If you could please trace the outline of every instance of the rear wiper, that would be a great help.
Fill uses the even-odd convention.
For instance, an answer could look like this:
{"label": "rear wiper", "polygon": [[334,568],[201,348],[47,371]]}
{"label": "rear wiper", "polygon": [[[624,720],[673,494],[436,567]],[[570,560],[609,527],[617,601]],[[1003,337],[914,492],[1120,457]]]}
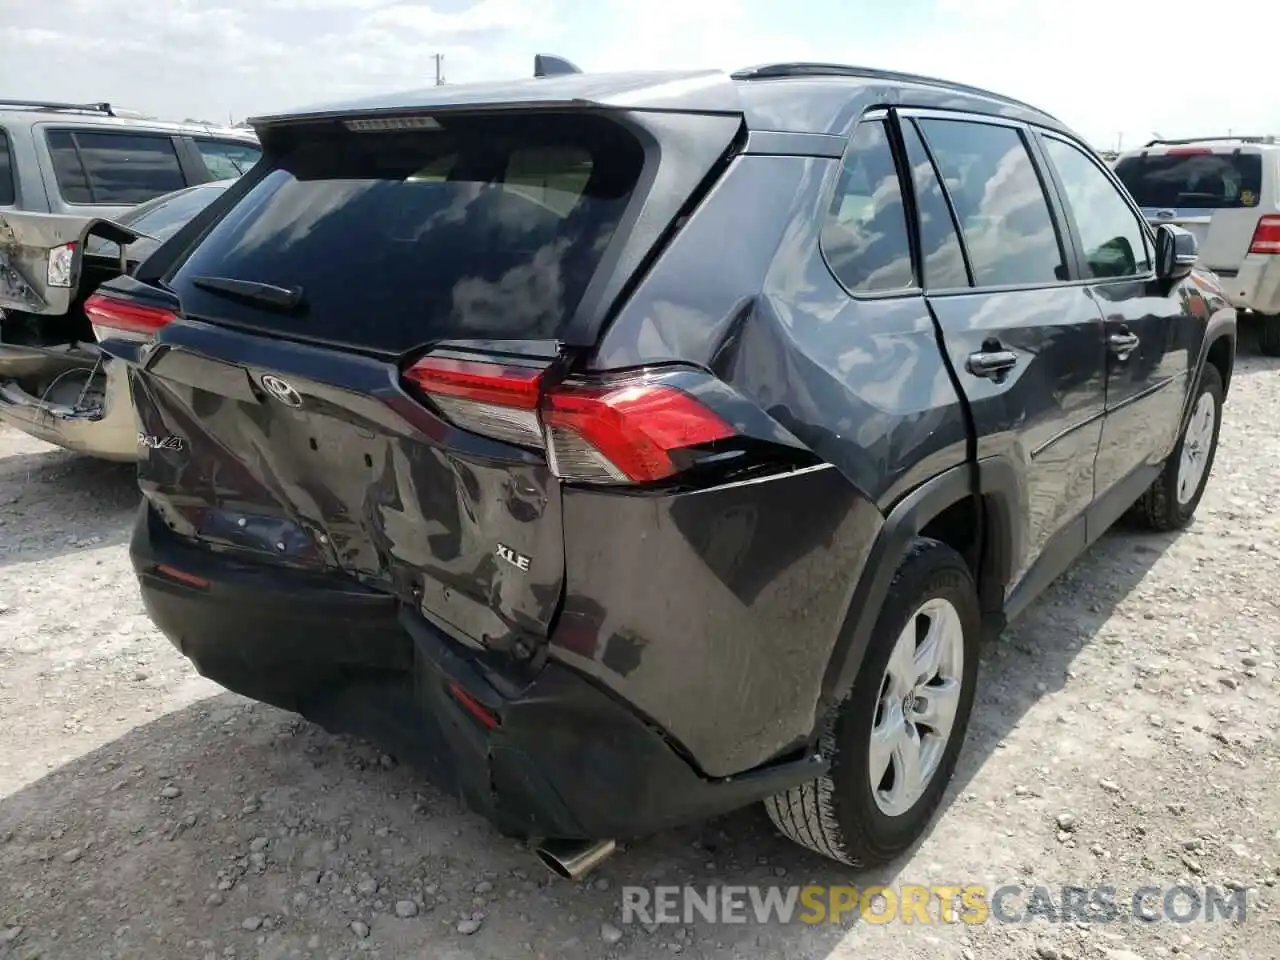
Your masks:
{"label": "rear wiper", "polygon": [[202,276],[191,279],[193,286],[208,292],[246,301],[256,305],[283,311],[294,311],[303,304],[303,291],[301,287],[288,288],[262,282],[215,276]]}

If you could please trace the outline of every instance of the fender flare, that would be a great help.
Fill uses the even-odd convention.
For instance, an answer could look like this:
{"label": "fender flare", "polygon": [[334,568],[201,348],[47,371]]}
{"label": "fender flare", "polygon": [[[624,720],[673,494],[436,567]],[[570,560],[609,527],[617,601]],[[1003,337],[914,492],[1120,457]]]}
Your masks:
{"label": "fender flare", "polygon": [[1021,552],[1021,525],[1025,496],[1017,467],[1005,457],[995,456],[957,465],[915,487],[891,508],[869,553],[853,591],[824,679],[816,714],[816,730],[828,710],[844,697],[854,682],[897,569],[915,539],[929,522],[955,503],[978,494],[983,505],[978,518],[981,524],[982,564],[979,574],[984,614],[1000,615],[1006,590]]}
{"label": "fender flare", "polygon": [[1225,338],[1230,339],[1233,362],[1223,383],[1224,398],[1229,388],[1230,375],[1233,371],[1238,332],[1237,312],[1232,308],[1225,308],[1215,312],[1208,320],[1193,369],[1193,375],[1188,384],[1183,401],[1178,431],[1165,457],[1171,456],[1186,428],[1192,413],[1197,390],[1204,368],[1209,362],[1209,354],[1215,344]]}

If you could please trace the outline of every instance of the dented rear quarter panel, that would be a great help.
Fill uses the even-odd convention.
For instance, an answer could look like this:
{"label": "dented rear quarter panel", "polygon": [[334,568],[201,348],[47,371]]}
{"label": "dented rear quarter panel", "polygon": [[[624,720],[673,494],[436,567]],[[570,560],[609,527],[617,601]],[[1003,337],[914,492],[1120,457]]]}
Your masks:
{"label": "dented rear quarter panel", "polygon": [[834,279],[819,249],[818,234],[839,159],[796,156],[738,157],[609,327],[591,361],[597,370],[680,361],[706,366],[810,448],[826,465],[807,471],[661,500],[567,489],[564,504],[567,561],[564,612],[552,638],[553,652],[642,708],[677,740],[705,773],[721,777],[766,762],[800,743],[811,733],[826,671],[863,567],[889,507],[921,482],[967,460],[968,434],[963,407],[938,346],[934,323],[922,295],[862,300],[851,297]]}

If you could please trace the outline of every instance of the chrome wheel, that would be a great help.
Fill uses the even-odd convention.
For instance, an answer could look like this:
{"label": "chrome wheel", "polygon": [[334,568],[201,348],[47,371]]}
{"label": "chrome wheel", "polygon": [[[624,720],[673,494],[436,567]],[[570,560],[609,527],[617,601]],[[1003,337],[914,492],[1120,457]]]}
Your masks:
{"label": "chrome wheel", "polygon": [[921,606],[899,635],[882,679],[871,735],[869,766],[873,794],[880,811],[891,818],[907,812],[925,791],[938,769],[951,736],[960,699],[964,666],[964,632],[959,613],[947,599],[932,599]]}
{"label": "chrome wheel", "polygon": [[1213,441],[1217,412],[1216,402],[1212,393],[1206,391],[1199,396],[1184,435],[1176,483],[1176,496],[1180,506],[1189,503],[1199,488],[1205,472]]}

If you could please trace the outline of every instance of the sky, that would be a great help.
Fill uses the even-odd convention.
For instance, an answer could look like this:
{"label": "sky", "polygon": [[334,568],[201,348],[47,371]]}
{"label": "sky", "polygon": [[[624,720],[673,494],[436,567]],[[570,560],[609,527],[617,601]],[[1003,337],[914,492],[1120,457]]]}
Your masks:
{"label": "sky", "polygon": [[587,71],[710,67],[730,70],[757,63],[798,60],[837,62],[922,73],[982,86],[1032,103],[1054,114],[1101,149],[1135,145],[1151,137],[1280,132],[1280,104],[1272,64],[1280,10],[1255,0],[1218,0],[1209,8],[1191,0],[895,0],[870,4],[860,0],[0,0],[0,94],[27,99],[107,101],[168,119],[194,118],[218,122],[366,93],[416,89],[435,82],[435,54],[442,54],[445,82],[456,83],[527,76],[538,51],[563,55]]}

